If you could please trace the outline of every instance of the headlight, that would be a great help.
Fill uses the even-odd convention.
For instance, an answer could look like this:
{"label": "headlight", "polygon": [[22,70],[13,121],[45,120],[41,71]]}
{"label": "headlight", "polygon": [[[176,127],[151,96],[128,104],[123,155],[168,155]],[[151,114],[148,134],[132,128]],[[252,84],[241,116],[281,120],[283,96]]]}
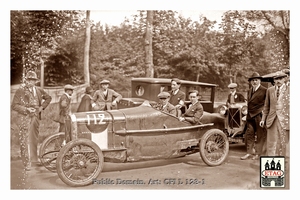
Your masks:
{"label": "headlight", "polygon": [[227,110],[227,107],[223,105],[224,106],[220,107],[219,113],[222,115],[225,115]]}
{"label": "headlight", "polygon": [[241,110],[241,111],[243,115],[247,115],[247,106],[243,106]]}

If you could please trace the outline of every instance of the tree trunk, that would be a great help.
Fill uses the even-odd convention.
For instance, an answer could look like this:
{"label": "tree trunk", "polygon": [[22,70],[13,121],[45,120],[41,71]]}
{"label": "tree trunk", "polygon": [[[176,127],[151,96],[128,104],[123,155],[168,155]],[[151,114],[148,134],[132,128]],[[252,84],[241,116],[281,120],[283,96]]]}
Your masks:
{"label": "tree trunk", "polygon": [[85,40],[84,55],[84,79],[85,83],[90,83],[89,68],[89,57],[90,41],[90,12],[88,9],[86,12],[86,36]]}
{"label": "tree trunk", "polygon": [[153,60],[152,43],[152,39],[153,21],[153,11],[147,11],[146,31],[145,36],[145,50],[146,58],[145,56],[146,72],[146,77],[150,77],[153,78],[154,76]]}

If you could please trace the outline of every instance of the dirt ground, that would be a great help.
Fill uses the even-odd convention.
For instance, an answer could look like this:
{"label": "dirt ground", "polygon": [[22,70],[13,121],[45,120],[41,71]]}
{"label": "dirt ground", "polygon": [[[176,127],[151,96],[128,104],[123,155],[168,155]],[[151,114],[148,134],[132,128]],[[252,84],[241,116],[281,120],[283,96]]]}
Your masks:
{"label": "dirt ground", "polygon": [[52,173],[43,167],[37,167],[31,171],[25,172],[22,168],[21,161],[17,160],[11,161],[11,189],[22,189],[37,190],[41,189],[66,190],[148,190],[254,190],[263,190],[260,186],[259,168],[260,164],[258,160],[239,160],[245,153],[245,148],[243,144],[230,144],[229,155],[227,159],[222,165],[214,167],[207,166],[201,159],[199,153],[192,154],[184,157],[166,160],[157,160],[128,163],[111,163],[105,162],[103,170],[94,184],[83,187],[71,187],[62,182],[56,173]]}

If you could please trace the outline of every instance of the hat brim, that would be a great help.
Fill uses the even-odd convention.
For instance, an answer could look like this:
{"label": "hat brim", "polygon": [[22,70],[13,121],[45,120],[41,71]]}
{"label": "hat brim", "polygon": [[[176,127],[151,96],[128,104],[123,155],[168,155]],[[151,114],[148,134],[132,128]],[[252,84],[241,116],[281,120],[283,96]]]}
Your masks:
{"label": "hat brim", "polygon": [[260,76],[258,77],[252,77],[247,80],[250,81],[253,79],[262,79],[262,77]]}

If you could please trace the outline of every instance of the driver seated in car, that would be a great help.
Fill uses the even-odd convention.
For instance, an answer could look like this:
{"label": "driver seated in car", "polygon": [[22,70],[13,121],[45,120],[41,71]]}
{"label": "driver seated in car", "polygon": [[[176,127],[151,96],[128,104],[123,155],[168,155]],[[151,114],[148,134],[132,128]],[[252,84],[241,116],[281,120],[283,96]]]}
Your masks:
{"label": "driver seated in car", "polygon": [[170,98],[170,94],[167,92],[162,92],[158,94],[159,103],[154,107],[159,110],[170,114],[176,116],[176,110],[175,106],[170,103],[169,102]]}
{"label": "driver seated in car", "polygon": [[191,123],[192,125],[201,124],[200,120],[203,115],[203,107],[201,103],[199,101],[199,93],[197,90],[193,90],[189,92],[189,98],[191,102],[191,103],[188,107],[185,113],[180,117],[179,118],[180,121],[186,121]]}

